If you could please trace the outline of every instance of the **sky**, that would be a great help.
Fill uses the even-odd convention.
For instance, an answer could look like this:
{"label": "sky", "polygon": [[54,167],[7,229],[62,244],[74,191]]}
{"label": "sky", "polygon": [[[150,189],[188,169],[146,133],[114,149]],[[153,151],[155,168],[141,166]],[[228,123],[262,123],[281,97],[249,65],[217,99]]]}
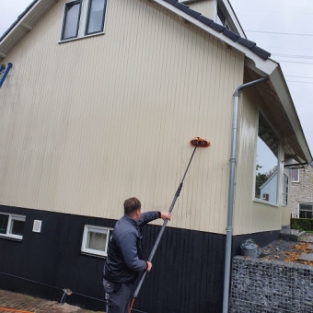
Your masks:
{"label": "sky", "polygon": [[[312,106],[313,102],[313,0],[264,0],[260,1],[252,0],[229,0],[249,40],[256,42],[258,46],[268,51],[272,54],[271,58],[280,63],[284,74],[303,129],[304,133],[312,154],[313,154],[313,110]],[[30,0],[1,0],[0,5],[1,18],[0,21],[0,37],[10,26],[32,1]]]}

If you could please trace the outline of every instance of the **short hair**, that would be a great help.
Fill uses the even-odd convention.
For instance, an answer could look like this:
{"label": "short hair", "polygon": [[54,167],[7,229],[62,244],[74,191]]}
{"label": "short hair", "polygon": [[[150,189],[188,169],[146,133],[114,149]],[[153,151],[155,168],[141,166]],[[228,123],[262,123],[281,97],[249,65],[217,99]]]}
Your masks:
{"label": "short hair", "polygon": [[136,211],[141,209],[141,202],[135,197],[131,197],[133,198],[126,199],[124,202],[124,214],[129,216],[136,212]]}

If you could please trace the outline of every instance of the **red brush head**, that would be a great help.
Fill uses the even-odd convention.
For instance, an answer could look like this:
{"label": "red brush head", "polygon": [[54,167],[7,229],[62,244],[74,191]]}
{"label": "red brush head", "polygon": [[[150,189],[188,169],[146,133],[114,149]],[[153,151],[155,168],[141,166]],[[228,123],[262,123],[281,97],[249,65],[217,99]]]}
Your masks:
{"label": "red brush head", "polygon": [[199,137],[194,137],[190,142],[191,145],[193,146],[202,147],[206,147],[210,146],[210,142],[203,138]]}

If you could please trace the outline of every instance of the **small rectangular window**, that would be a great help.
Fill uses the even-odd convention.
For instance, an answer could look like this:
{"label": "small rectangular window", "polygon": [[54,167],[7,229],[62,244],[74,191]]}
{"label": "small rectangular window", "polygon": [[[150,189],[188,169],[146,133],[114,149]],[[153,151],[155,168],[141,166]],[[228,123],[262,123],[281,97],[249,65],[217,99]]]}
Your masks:
{"label": "small rectangular window", "polygon": [[313,205],[311,204],[307,204],[301,203],[300,202],[299,207],[300,218],[312,218]]}
{"label": "small rectangular window", "polygon": [[6,237],[18,239],[22,239],[23,237],[24,228],[26,217],[24,216],[9,214],[2,214],[1,212],[0,217],[0,236],[2,237]]}
{"label": "small rectangular window", "polygon": [[82,244],[81,251],[89,254],[101,256],[107,256],[107,250],[111,229],[103,227],[89,225],[85,225],[84,229],[83,240]]}
{"label": "small rectangular window", "polygon": [[65,41],[78,38],[83,38],[87,36],[91,36],[96,34],[103,33],[106,9],[107,0],[76,0],[65,4],[64,17],[61,37],[61,41]]}
{"label": "small rectangular window", "polygon": [[76,38],[78,34],[78,30],[80,17],[81,5],[81,1],[73,1],[75,2],[67,3],[65,6],[64,20],[62,37],[63,41],[65,39]]}
{"label": "small rectangular window", "polygon": [[90,0],[88,14],[88,20],[87,24],[86,35],[89,35],[95,33],[101,32],[103,31],[104,17],[105,7],[106,1],[104,0]]}
{"label": "small rectangular window", "polygon": [[292,178],[292,182],[299,182],[299,170],[298,168],[294,168],[290,170],[292,171],[291,174]]}

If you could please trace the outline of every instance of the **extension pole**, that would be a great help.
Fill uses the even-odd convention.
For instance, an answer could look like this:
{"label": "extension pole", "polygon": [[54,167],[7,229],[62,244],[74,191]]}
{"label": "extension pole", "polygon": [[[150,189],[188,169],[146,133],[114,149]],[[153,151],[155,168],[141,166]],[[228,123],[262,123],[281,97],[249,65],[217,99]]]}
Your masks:
{"label": "extension pole", "polygon": [[[199,145],[201,138],[197,136],[196,143],[192,139],[191,144],[195,145],[195,147],[193,151],[187,167],[185,172],[176,192],[168,211],[169,212],[171,213],[173,209],[177,199],[179,197],[181,190],[182,189],[184,180],[188,171],[194,155],[196,150]],[[163,224],[148,259],[148,262],[151,262],[153,258],[161,239],[168,222],[167,218]],[[131,313],[134,303],[134,302],[138,295],[144,280],[146,276],[147,272],[144,272],[139,282],[135,291],[134,292],[130,305],[129,313]],[[209,142],[205,141],[207,143],[202,147],[206,146],[205,147],[209,146]]]}

